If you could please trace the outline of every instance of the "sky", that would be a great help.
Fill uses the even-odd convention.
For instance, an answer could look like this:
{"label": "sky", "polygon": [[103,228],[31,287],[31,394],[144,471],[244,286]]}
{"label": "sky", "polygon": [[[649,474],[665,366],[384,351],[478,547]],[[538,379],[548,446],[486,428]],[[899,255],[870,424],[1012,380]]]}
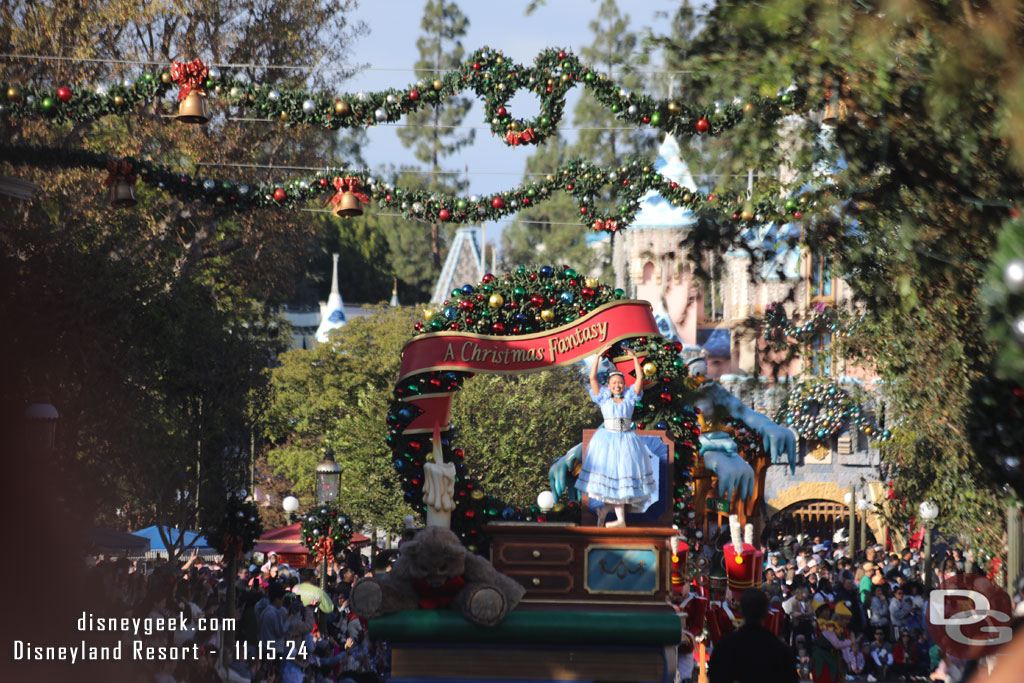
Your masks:
{"label": "sky", "polygon": [[[532,64],[534,57],[547,47],[568,48],[577,53],[592,41],[589,23],[596,17],[600,2],[596,0],[550,0],[525,17],[526,0],[500,3],[477,0],[458,0],[459,7],[469,20],[468,32],[462,42],[467,57],[483,45],[500,50],[517,63]],[[355,44],[351,62],[371,66],[346,82],[345,89],[350,92],[382,90],[391,87],[405,87],[416,80],[412,67],[418,58],[416,42],[421,33],[420,27],[425,0],[363,0],[354,15],[367,24],[370,32]],[[482,102],[476,99],[463,124],[478,127],[474,144],[443,161],[444,170],[469,172],[469,194],[485,194],[514,187],[521,180],[526,160],[535,146],[511,148],[492,135],[483,117]],[[398,137],[396,127],[385,124],[368,129],[369,144],[363,149],[363,156],[372,168],[418,164],[411,150],[404,147]],[[653,26],[657,12],[671,13],[679,3],[668,0],[619,0],[620,11],[630,14],[630,26],[635,30]],[[535,98],[520,94],[510,102],[510,110],[515,116],[532,117],[538,110]],[[570,130],[573,108],[583,88],[578,87],[569,92],[565,117],[558,128],[569,141],[575,140],[575,133]],[[494,243],[501,226],[491,223],[486,226],[488,243]]]}

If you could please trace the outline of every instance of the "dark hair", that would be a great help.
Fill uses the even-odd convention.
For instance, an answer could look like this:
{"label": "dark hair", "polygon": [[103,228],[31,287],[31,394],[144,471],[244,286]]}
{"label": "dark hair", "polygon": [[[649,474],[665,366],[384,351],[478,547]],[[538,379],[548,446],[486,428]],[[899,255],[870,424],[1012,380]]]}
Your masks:
{"label": "dark hair", "polygon": [[762,590],[757,588],[751,588],[745,590],[741,596],[740,607],[745,623],[760,624],[767,615],[769,603],[766,593]]}
{"label": "dark hair", "polygon": [[276,581],[270,583],[268,590],[268,597],[271,602],[284,597],[287,591],[282,583]]}

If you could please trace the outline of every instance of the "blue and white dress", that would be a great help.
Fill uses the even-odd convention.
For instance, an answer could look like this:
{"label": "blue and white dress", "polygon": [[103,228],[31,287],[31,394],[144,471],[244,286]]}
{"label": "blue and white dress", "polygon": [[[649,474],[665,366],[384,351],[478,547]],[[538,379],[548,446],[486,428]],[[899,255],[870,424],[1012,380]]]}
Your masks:
{"label": "blue and white dress", "polygon": [[590,397],[600,406],[604,422],[590,439],[576,486],[579,491],[604,504],[641,506],[657,490],[649,451],[636,432],[631,429],[631,422],[635,404],[640,398],[631,384],[625,391],[621,402],[615,402],[607,386],[603,386],[596,397],[591,390]]}

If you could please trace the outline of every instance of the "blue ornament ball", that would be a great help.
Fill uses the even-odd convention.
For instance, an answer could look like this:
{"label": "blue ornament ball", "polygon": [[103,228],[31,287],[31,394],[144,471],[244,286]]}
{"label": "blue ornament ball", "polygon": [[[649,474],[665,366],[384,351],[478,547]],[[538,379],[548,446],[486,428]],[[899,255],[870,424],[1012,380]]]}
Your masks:
{"label": "blue ornament ball", "polygon": [[502,518],[506,520],[512,520],[515,516],[515,512],[514,508],[510,507],[506,507],[502,512]]}
{"label": "blue ornament ball", "polygon": [[561,302],[567,304],[572,304],[574,300],[573,292],[565,291],[561,293],[560,298]]}
{"label": "blue ornament ball", "polygon": [[396,471],[400,471],[404,468],[404,463],[401,459],[397,459],[393,461],[393,466]]}
{"label": "blue ornament ball", "polygon": [[452,307],[448,307],[444,309],[444,316],[449,320],[454,320],[457,316],[457,310]]}
{"label": "blue ornament ball", "polygon": [[473,294],[475,290],[472,285],[466,284],[461,288],[462,295],[468,295]]}
{"label": "blue ornament ball", "polygon": [[413,415],[412,416],[412,411],[408,408],[401,408],[398,412],[398,416],[400,420],[404,421],[408,421],[412,419]]}
{"label": "blue ornament ball", "polygon": [[655,425],[656,429],[663,430],[667,429],[667,424],[664,422],[659,422]]}
{"label": "blue ornament ball", "polygon": [[554,272],[553,267],[545,265],[540,268],[539,273],[540,277],[545,278],[549,278],[553,276]]}

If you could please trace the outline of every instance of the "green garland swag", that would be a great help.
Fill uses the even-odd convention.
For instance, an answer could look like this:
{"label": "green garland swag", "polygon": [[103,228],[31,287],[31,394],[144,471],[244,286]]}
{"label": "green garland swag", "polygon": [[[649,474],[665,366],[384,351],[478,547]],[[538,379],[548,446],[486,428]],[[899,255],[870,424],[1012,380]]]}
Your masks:
{"label": "green garland swag", "polygon": [[203,527],[203,534],[214,548],[226,557],[239,557],[251,550],[256,541],[263,532],[263,527],[257,507],[253,502],[230,498],[227,502],[222,516]]}
{"label": "green garland swag", "polygon": [[[622,298],[625,293],[579,274],[567,266],[518,267],[500,279],[486,273],[479,284],[454,289],[439,311],[427,311],[427,321],[414,324],[416,334],[460,330],[500,336],[519,335],[566,325],[601,305]],[[699,441],[696,413],[692,409],[696,384],[689,377],[685,362],[677,356],[682,345],[662,339],[642,337],[618,343],[609,354],[618,358],[628,345],[645,356],[645,374],[654,384],[648,387],[633,416],[638,428],[666,429],[676,442],[673,500],[674,520],[692,548],[701,542],[702,533],[696,523],[692,497],[690,469],[696,459]],[[466,465],[464,450],[456,447],[457,433],[454,427],[442,432],[442,450],[445,461],[455,463],[455,506],[451,526],[471,551],[485,553],[488,541],[482,527],[491,521],[578,521],[581,513],[576,501],[558,502],[550,512],[542,513],[536,505],[515,505],[485,493]],[[457,391],[472,372],[432,371],[406,378],[394,387],[393,399],[386,418],[388,429],[387,441],[393,453],[393,465],[407,501],[417,513],[423,513],[423,465],[433,458],[432,436],[425,434],[404,435],[405,428],[419,415],[418,407],[401,399],[426,393],[435,394]]]}
{"label": "green garland swag", "polygon": [[[580,223],[598,231],[614,232],[632,224],[647,191],[656,191],[674,205],[738,228],[766,222],[785,223],[802,219],[809,212],[829,210],[840,199],[834,187],[811,191],[794,198],[778,200],[779,188],[773,184],[762,187],[751,197],[738,193],[706,194],[689,190],[655,172],[649,159],[635,159],[609,171],[582,160],[569,161],[544,179],[510,190],[482,197],[439,194],[417,189],[407,189],[380,182],[367,174],[319,172],[287,183],[242,183],[189,176],[150,161],[131,158],[121,160],[141,182],[186,202],[197,201],[234,211],[273,207],[298,208],[316,199],[327,200],[339,193],[339,184],[346,189],[353,186],[382,207],[400,209],[406,218],[432,222],[475,223],[486,220],[497,220],[550,199],[555,191],[564,190],[577,199]],[[42,168],[89,167],[106,170],[114,160],[107,155],[85,150],[71,150],[54,147],[0,145],[0,160]],[[593,204],[606,184],[618,188],[617,208],[612,211],[598,211]]]}
{"label": "green garland swag", "polygon": [[320,506],[307,514],[303,519],[300,532],[303,543],[316,556],[317,562],[326,559],[333,559],[335,554],[349,544],[354,533],[354,529],[352,521],[342,509],[339,502],[335,501]]}
{"label": "green garland swag", "polygon": [[[667,99],[656,99],[645,94],[634,94],[580,62],[571,52],[557,48],[547,48],[536,57],[533,68],[510,61],[500,50],[478,49],[459,69],[443,74],[430,83],[422,80],[408,87],[374,92],[345,93],[313,92],[257,84],[210,69],[197,60],[188,64],[173,64],[158,74],[146,73],[107,87],[85,89],[66,86],[46,88],[24,83],[0,82],[0,92],[6,91],[6,101],[0,104],[0,116],[12,119],[46,119],[57,123],[94,120],[107,115],[123,115],[136,112],[152,100],[163,97],[191,77],[190,88],[222,99],[243,113],[283,122],[286,126],[315,125],[330,129],[367,127],[401,120],[406,113],[437,105],[470,89],[484,102],[487,123],[506,145],[539,144],[555,133],[564,112],[566,92],[580,84],[589,89],[596,100],[622,120],[637,125],[647,125],[682,138],[702,134],[717,135],[750,117],[768,125],[803,109],[807,98],[801,89],[788,88],[773,98],[758,98],[742,104],[689,106]],[[520,89],[531,91],[540,98],[540,114],[528,120],[511,116],[507,105]]]}

